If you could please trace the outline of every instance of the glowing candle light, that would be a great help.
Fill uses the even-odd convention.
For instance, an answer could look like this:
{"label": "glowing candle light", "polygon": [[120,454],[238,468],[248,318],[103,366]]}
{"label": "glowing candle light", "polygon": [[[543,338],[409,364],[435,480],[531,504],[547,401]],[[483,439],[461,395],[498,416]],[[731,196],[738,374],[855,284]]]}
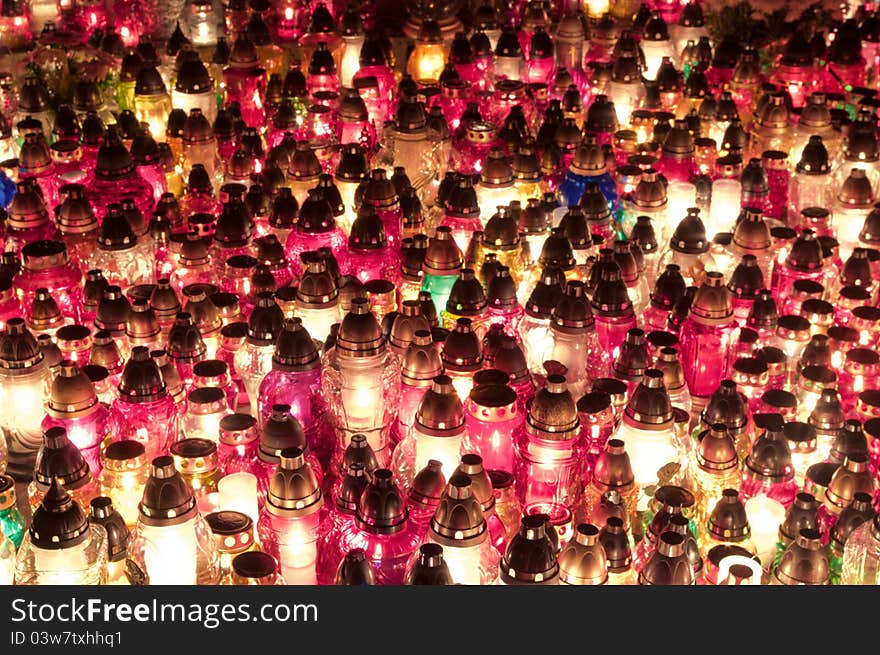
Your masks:
{"label": "glowing candle light", "polygon": [[425,391],[415,415],[415,420],[410,431],[396,448],[392,461],[392,467],[396,472],[399,485],[405,490],[409,489],[416,474],[420,471],[432,460],[440,462],[444,476],[451,476],[459,463],[463,437],[466,431],[464,408],[451,379],[448,375],[441,375],[434,378],[432,386]]}
{"label": "glowing candle light", "polygon": [[489,539],[487,524],[478,501],[473,493],[470,477],[458,471],[451,478],[431,521],[427,541],[443,545],[446,563],[455,584],[492,584],[497,577],[499,555]]}
{"label": "glowing candle light", "polygon": [[398,400],[400,371],[398,358],[387,346],[376,319],[369,309],[369,301],[365,298],[354,298],[351,310],[342,321],[334,348],[326,353],[324,363],[323,389],[328,398],[340,443],[346,443],[352,433],[365,433],[380,461],[390,461],[390,453],[387,449],[392,416]]}
{"label": "glowing candle light", "polygon": [[105,584],[107,576],[107,534],[101,526],[90,524],[86,513],[66,492],[58,479],[54,479],[40,505],[35,511],[30,528],[16,556],[15,585]]}
{"label": "glowing candle light", "polygon": [[143,488],[149,476],[149,468],[143,444],[130,440],[112,442],[101,454],[104,466],[98,479],[102,494],[113,499],[114,505],[129,527],[134,527],[138,516],[138,505],[143,495]]}
{"label": "glowing candle light", "polygon": [[258,487],[258,478],[253,474],[242,470],[225,476],[218,481],[219,503],[220,510],[230,510],[240,512],[247,515],[256,523],[259,518],[257,497]]}
{"label": "glowing candle light", "polygon": [[785,507],[778,501],[767,496],[757,496],[746,500],[745,507],[752,530],[752,539],[763,566],[767,568],[771,565],[776,554],[776,547],[778,531],[785,518]]}
{"label": "glowing candle light", "polygon": [[218,554],[213,535],[199,512],[192,490],[175,467],[174,460],[169,456],[160,456],[153,460],[150,476],[145,485],[143,498],[139,506],[139,515],[132,537],[130,556],[145,575],[147,583],[153,585],[183,584],[188,585],[215,583],[219,574]]}

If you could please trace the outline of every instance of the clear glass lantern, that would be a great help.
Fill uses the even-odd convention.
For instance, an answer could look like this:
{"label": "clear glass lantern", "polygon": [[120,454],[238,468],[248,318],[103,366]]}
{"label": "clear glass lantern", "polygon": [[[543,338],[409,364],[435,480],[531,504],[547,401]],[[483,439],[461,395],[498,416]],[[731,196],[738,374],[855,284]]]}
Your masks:
{"label": "clear glass lantern", "polygon": [[836,201],[832,207],[833,215],[832,221],[835,229],[835,235],[840,246],[839,254],[843,261],[849,258],[853,250],[859,243],[859,234],[866,218],[872,207],[876,197],[874,189],[876,184],[867,177],[867,171],[863,168],[852,168],[848,176],[843,181],[838,190]]}
{"label": "clear glass lantern", "polygon": [[244,344],[235,356],[235,370],[242,380],[253,408],[258,408],[259,391],[262,381],[272,368],[272,359],[275,349],[275,340],[280,332],[284,317],[281,308],[276,304],[273,292],[261,292],[258,296],[257,304],[248,321],[248,334]]}
{"label": "clear glass lantern", "polygon": [[445,560],[454,584],[493,584],[497,578],[500,556],[489,538],[487,522],[472,487],[471,480],[466,474],[458,472],[451,477],[431,520],[426,542],[442,545]]}
{"label": "clear glass lantern", "polygon": [[840,584],[845,585],[865,584],[870,585],[876,584],[880,578],[880,519],[876,516],[871,520],[867,520],[850,534],[846,541],[841,569]]}
{"label": "clear glass lantern", "polygon": [[129,529],[135,525],[138,517],[138,506],[142,498],[144,486],[149,476],[150,470],[143,444],[135,441],[124,440],[111,443],[101,453],[103,467],[98,478],[102,495],[112,498],[115,507],[122,516]]}
{"label": "clear glass lantern", "polygon": [[54,479],[45,497],[35,512],[28,532],[16,556],[15,573],[15,585],[94,585],[105,584],[107,580],[107,534],[104,528],[90,523],[85,511],[68,494],[59,480]]}
{"label": "clear glass lantern", "polygon": [[616,494],[620,502],[622,518],[628,525],[635,515],[640,492],[635,480],[630,458],[626,451],[624,441],[613,438],[607,441],[596,459],[584,492],[584,515],[586,520],[600,523],[604,511],[602,506],[603,500],[610,494]]}
{"label": "clear glass lantern", "polygon": [[210,117],[201,106],[191,106],[188,116],[184,124],[183,137],[183,149],[182,172],[187,178],[191,175],[194,165],[201,164],[209,177],[215,189],[219,186],[221,177],[222,167],[217,148],[216,138],[210,124]]}
{"label": "clear glass lantern", "polygon": [[352,434],[365,434],[379,461],[390,461],[390,430],[399,400],[400,365],[397,357],[387,346],[376,319],[369,309],[369,300],[356,297],[352,302],[351,310],[342,320],[334,347],[324,354],[322,362],[322,387],[330,405],[330,411],[340,444],[346,444]]}
{"label": "clear glass lantern", "polygon": [[217,545],[209,526],[200,513],[192,491],[175,467],[173,457],[165,455],[153,459],[150,476],[145,485],[137,522],[132,534],[128,557],[140,570],[147,585],[178,585],[217,584],[220,572]]}
{"label": "clear glass lantern", "polygon": [[568,370],[569,385],[575,394],[581,395],[585,392],[588,382],[605,375],[610,364],[611,354],[600,346],[595,323],[583,282],[577,281],[568,281],[564,295],[552,313],[550,328],[553,344],[550,350],[550,358],[563,364]]}
{"label": "clear glass lantern", "polygon": [[415,97],[403,96],[398,104],[394,120],[385,130],[386,147],[393,165],[404,167],[414,187],[419,190],[432,178],[436,163],[433,159],[432,155],[437,144],[434,135],[428,130],[426,111],[423,105]]}
{"label": "clear glass lantern", "polygon": [[656,369],[649,369],[629,400],[622,421],[615,435],[625,443],[632,466],[635,483],[640,491],[657,482],[661,469],[670,463],[683,464],[677,445],[673,420],[672,405],[663,380],[663,373]]}
{"label": "clear glass lantern", "polygon": [[[442,373],[442,364],[439,354],[428,329],[418,329],[413,332],[412,340],[405,351],[400,355],[402,364],[400,398],[397,420],[394,430],[395,440],[399,442],[408,435],[415,420],[416,412],[427,389],[432,386],[434,378]],[[391,347],[396,353],[395,340],[400,328],[392,327],[391,338]],[[416,301],[406,301],[415,304]]]}
{"label": "clear glass lantern", "polygon": [[395,448],[392,459],[392,467],[395,471],[399,486],[408,491],[416,474],[426,466],[430,459],[440,462],[444,475],[451,476],[458,465],[461,454],[463,438],[466,431],[464,408],[452,383],[452,379],[446,375],[441,375],[434,378],[432,386],[425,391],[417,409],[412,427]]}
{"label": "clear glass lantern", "polygon": [[670,37],[666,23],[659,14],[654,14],[645,25],[642,39],[639,45],[644,53],[645,61],[644,77],[649,80],[655,80],[659,69],[664,57],[668,57],[673,62],[677,61],[679,53],[675,52],[675,47]]}
{"label": "clear glass lantern", "polygon": [[614,60],[611,78],[606,89],[609,98],[613,101],[619,123],[623,126],[630,126],[633,112],[640,107],[645,95],[645,86],[641,77],[642,70],[638,59],[630,53],[625,53]]}
{"label": "clear glass lantern", "polygon": [[77,447],[68,438],[66,430],[62,427],[51,427],[44,432],[42,445],[37,454],[33,479],[28,486],[28,498],[32,511],[36,509],[56,478],[67,485],[70,495],[85,511],[93,498],[100,492],[87,463]]}
{"label": "clear glass lantern", "polygon": [[180,422],[181,434],[184,438],[202,438],[214,441],[219,441],[219,425],[222,419],[231,413],[225,391],[216,387],[198,387],[191,390],[187,397],[187,409]]}
{"label": "clear glass lantern", "polygon": [[12,448],[26,452],[36,452],[42,441],[43,404],[49,390],[50,374],[48,365],[32,334],[28,331],[23,318],[9,318],[6,323],[5,329],[0,335],[0,405],[2,409],[2,426]]}
{"label": "clear glass lantern", "polygon": [[137,75],[133,102],[135,114],[139,123],[147,123],[150,133],[161,136],[165,134],[172,106],[171,97],[159,72],[155,66],[142,66]]}

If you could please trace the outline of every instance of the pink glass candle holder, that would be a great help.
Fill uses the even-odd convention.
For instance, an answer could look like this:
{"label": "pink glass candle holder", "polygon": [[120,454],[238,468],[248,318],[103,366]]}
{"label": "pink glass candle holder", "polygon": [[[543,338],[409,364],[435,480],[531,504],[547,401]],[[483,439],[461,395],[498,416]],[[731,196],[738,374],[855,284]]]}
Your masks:
{"label": "pink glass candle holder", "polygon": [[118,427],[114,440],[134,440],[143,444],[149,457],[163,453],[177,438],[178,412],[163,380],[158,368],[145,347],[137,347],[132,350],[131,358],[126,364],[120,383],[119,396],[111,407],[111,413]]}
{"label": "pink glass candle holder", "polygon": [[725,365],[726,354],[731,345],[736,326],[729,292],[722,284],[723,279],[721,274],[713,271],[707,274],[706,280],[695,296],[688,316],[681,330],[681,360],[689,390],[693,396],[708,397],[715,389],[726,374]]}
{"label": "pink glass candle holder", "polygon": [[468,452],[474,452],[482,456],[484,465],[488,470],[514,473],[514,444],[512,436],[519,428],[524,418],[518,408],[516,393],[507,385],[487,385],[473,389],[466,404],[466,423],[468,427],[465,443],[465,447]]}
{"label": "pink glass candle holder", "polygon": [[267,373],[260,384],[258,396],[258,418],[261,425],[271,417],[274,405],[290,405],[290,413],[304,426],[309,449],[316,455],[323,466],[327,466],[335,449],[335,440],[326,423],[327,404],[320,391],[321,372],[319,354],[314,341],[298,318],[285,320],[276,342],[271,371]]}
{"label": "pink glass candle holder", "polygon": [[22,250],[23,270],[14,280],[21,301],[26,310],[32,307],[37,289],[44,288],[50,291],[63,316],[73,318],[79,310],[81,298],[82,273],[69,258],[66,249],[62,243],[53,241],[37,241],[27,244]]}
{"label": "pink glass candle holder", "polygon": [[87,196],[96,214],[103,215],[110,204],[121,202],[123,197],[132,198],[143,216],[151,216],[155,200],[153,189],[140,175],[135,167],[133,159],[123,143],[117,130],[110,128],[97,153],[97,161],[94,175],[86,185]]}
{"label": "pink glass candle holder", "polygon": [[94,475],[100,474],[102,467],[100,452],[103,442],[110,437],[115,428],[108,409],[98,401],[97,394],[90,380],[74,363],[67,360],[61,364],[61,372],[53,381],[49,391],[47,414],[42,424],[44,430],[54,427],[64,428],[71,442],[79,449]]}
{"label": "pink glass candle holder", "polygon": [[265,499],[265,492],[268,488],[268,479],[265,474],[265,470],[258,459],[259,437],[256,425],[256,419],[246,414],[231,414],[221,419],[219,428],[218,465],[222,475],[238,472],[246,472],[255,475],[258,480],[258,499],[262,505]]}
{"label": "pink glass candle holder", "polygon": [[38,185],[32,180],[26,178],[16,183],[16,193],[7,209],[8,214],[5,231],[5,251],[19,252],[23,246],[30,242],[44,240],[53,240],[57,238],[57,229],[50,219],[45,201]]}
{"label": "pink glass candle holder", "polygon": [[[385,169],[374,169],[369,178],[364,182],[363,189],[362,203],[371,205],[375,208],[377,216],[381,219],[385,227],[385,233],[390,247],[398,249],[400,242],[403,216],[398,192],[393,182],[388,178]],[[407,171],[409,175],[415,175],[417,171]]]}
{"label": "pink glass candle holder", "polygon": [[13,288],[11,280],[7,279],[0,282],[0,328],[4,328],[8,320],[23,316],[22,306]]}
{"label": "pink glass candle holder", "polygon": [[646,330],[667,330],[670,316],[677,304],[684,298],[686,290],[686,283],[681,274],[679,264],[668,264],[657,278],[650,296],[649,304],[642,314],[643,323]]}
{"label": "pink glass candle holder", "polygon": [[385,232],[385,225],[372,205],[362,205],[350,229],[348,240],[349,246],[346,259],[340,263],[340,267],[364,282],[371,280],[388,279],[394,274],[399,266],[399,251],[390,245]]}
{"label": "pink glass candle holder", "polygon": [[579,499],[583,476],[585,447],[579,436],[579,421],[575,404],[562,376],[550,375],[547,379],[547,385],[537,393],[530,406],[524,427],[514,436],[516,447],[515,474],[518,497],[523,505],[540,502],[551,506],[558,505],[569,509],[574,508]]}
{"label": "pink glass candle holder", "polygon": [[238,102],[244,122],[251,127],[258,127],[263,125],[265,120],[265,95],[267,78],[265,69],[260,67],[256,47],[244,32],[240,32],[236,38],[231,51],[227,67],[223,69],[223,76],[225,81],[228,100]]}
{"label": "pink glass candle holder", "polygon": [[600,391],[593,391],[581,397],[576,404],[581,424],[581,429],[588,446],[588,460],[589,468],[592,472],[596,459],[604,451],[606,443],[613,433],[616,426],[615,416],[610,395],[606,392]]}
{"label": "pink glass candle holder", "polygon": [[279,567],[289,584],[317,584],[318,538],[324,513],[320,481],[310,469],[300,449],[290,448],[282,451],[279,466],[269,482],[266,503],[259,519],[258,528],[263,545],[267,552],[275,557]]}
{"label": "pink glass candle holder", "polygon": [[763,430],[753,443],[743,470],[743,479],[740,491],[744,500],[759,496],[766,496],[780,502],[783,506],[788,507],[793,503],[799,488],[795,479],[790,450],[783,431],[784,421],[776,415],[761,414],[755,416],[755,424]]}
{"label": "pink glass candle holder", "polygon": [[636,319],[632,303],[625,284],[622,279],[619,267],[615,270],[609,267],[607,271],[603,270],[602,277],[593,295],[591,304],[600,346],[614,357],[618,352],[625,339],[627,332],[636,327]]}
{"label": "pink glass candle holder", "polygon": [[340,551],[340,539],[354,529],[356,513],[361,496],[368,482],[368,476],[362,462],[352,462],[346,466],[343,476],[339,484],[335,486],[332,496],[334,503],[321,527],[318,544],[317,580],[319,584],[330,584],[335,577],[337,569],[345,554]]}
{"label": "pink glass candle holder", "polygon": [[64,185],[61,189],[63,198],[62,202],[55,208],[55,219],[68,252],[69,256],[76,265],[82,267],[87,260],[92,248],[93,241],[97,235],[99,228],[97,218],[91,208],[90,204],[84,196],[84,189],[82,185]]}
{"label": "pink glass candle holder", "polygon": [[820,283],[824,281],[823,259],[820,245],[812,231],[804,230],[801,235],[792,245],[785,260],[780,262],[777,258],[772,271],[772,290],[778,301],[790,297],[794,283],[801,280]]}
{"label": "pink glass candle holder", "polygon": [[31,179],[38,185],[48,206],[53,207],[59,203],[59,188],[61,184],[61,177],[52,159],[50,149],[44,137],[38,133],[29,133],[25,137],[19,157],[19,180]]}
{"label": "pink glass candle holder", "polygon": [[865,390],[877,388],[880,371],[880,358],[875,351],[864,348],[852,348],[845,353],[843,367],[838,374],[838,383],[842,405],[847,416],[852,414],[857,402],[858,395]]}
{"label": "pink glass candle holder", "polygon": [[332,252],[342,254],[346,249],[346,241],[344,233],[336,223],[330,205],[319,193],[317,189],[311,189],[308,197],[301,207],[299,223],[292,229],[285,244],[285,254],[292,267],[294,275],[302,275],[301,260],[302,253],[309,251],[316,251],[324,246],[330,248]]}
{"label": "pink glass candle holder", "polygon": [[420,534],[408,520],[408,511],[392,479],[391,470],[377,469],[360,499],[354,523],[349,530],[343,533],[338,547],[344,553],[358,547],[363,550],[379,584],[403,584],[407,562],[418,546]]}

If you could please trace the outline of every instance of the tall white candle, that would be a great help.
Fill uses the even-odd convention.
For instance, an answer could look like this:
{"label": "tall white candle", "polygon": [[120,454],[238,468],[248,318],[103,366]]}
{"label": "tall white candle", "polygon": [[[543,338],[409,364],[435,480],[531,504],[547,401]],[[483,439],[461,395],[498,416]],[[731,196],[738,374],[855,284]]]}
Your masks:
{"label": "tall white candle", "polygon": [[258,502],[257,477],[250,472],[235,472],[224,477],[218,482],[219,502],[220,509],[240,512],[250,517],[256,526],[259,517]]}
{"label": "tall white candle", "polygon": [[763,566],[767,569],[772,563],[775,553],[779,527],[785,518],[785,507],[778,501],[766,496],[758,496],[746,500],[745,508],[752,531],[752,540],[755,545]]}
{"label": "tall white candle", "polygon": [[144,554],[144,561],[150,585],[195,585],[197,581],[197,565],[198,547],[195,528],[195,518],[180,524],[165,526],[140,526],[141,535],[147,542]]}

